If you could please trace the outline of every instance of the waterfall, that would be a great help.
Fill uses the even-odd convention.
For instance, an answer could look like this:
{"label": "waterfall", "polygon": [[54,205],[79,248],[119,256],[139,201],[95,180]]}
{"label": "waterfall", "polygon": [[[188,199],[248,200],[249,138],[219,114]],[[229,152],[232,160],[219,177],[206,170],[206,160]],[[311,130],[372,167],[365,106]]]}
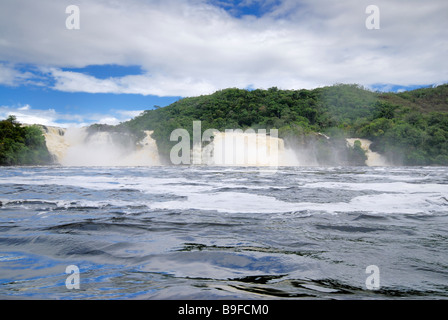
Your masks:
{"label": "waterfall", "polygon": [[137,143],[136,147],[137,147],[135,152],[131,154],[123,160],[123,163],[134,163],[133,165],[143,166],[148,165],[160,165],[160,160],[159,156],[156,142],[151,136],[154,131],[144,131],[145,135],[144,139]]}
{"label": "waterfall", "polygon": [[[153,131],[145,131],[145,136],[141,141],[135,142],[130,135],[123,133],[106,132],[102,131],[96,132],[89,132],[87,128],[71,128],[67,129],[47,126],[41,126],[45,136],[47,148],[53,156],[55,162],[65,166],[147,166],[160,165],[161,161],[159,157],[156,141],[151,137]],[[192,150],[193,159],[202,159],[198,163],[221,166],[293,166],[310,165],[302,154],[310,152],[306,147],[301,148],[299,153],[286,146],[284,140],[275,136],[239,130],[233,130],[225,132],[217,132],[210,143],[200,148],[194,146]],[[351,138],[347,140],[347,144],[353,147],[356,140],[361,141],[361,146],[366,152],[366,166],[388,166],[386,159],[380,154],[370,150],[371,141],[365,139]]]}
{"label": "waterfall", "polygon": [[370,149],[371,141],[366,139],[351,138],[346,140],[349,146],[353,147],[356,140],[359,140],[361,143],[361,148],[365,150],[366,152],[366,158],[367,156],[366,165],[369,166],[386,166],[388,165],[387,161],[384,156],[376,152],[371,151]]}
{"label": "waterfall", "polygon": [[66,153],[69,146],[68,142],[67,142],[65,137],[66,129],[55,127],[45,126],[41,126],[43,130],[45,139],[46,141],[46,145],[50,153],[53,157],[53,161],[56,163],[60,163]]}
{"label": "waterfall", "polygon": [[144,166],[161,165],[155,140],[151,138],[152,131],[145,131],[145,138],[135,144],[130,136],[123,133],[103,132],[97,132],[89,133],[87,128],[71,128],[67,129],[42,126],[48,151],[53,155],[55,162],[65,166]]}
{"label": "waterfall", "polygon": [[[293,150],[285,147],[283,139],[263,134],[252,132],[244,132],[235,130],[228,132],[217,132],[214,136],[213,141],[202,150],[202,163],[221,166],[297,166],[299,163],[295,155]],[[197,157],[199,152],[195,146],[193,149],[193,156]]]}

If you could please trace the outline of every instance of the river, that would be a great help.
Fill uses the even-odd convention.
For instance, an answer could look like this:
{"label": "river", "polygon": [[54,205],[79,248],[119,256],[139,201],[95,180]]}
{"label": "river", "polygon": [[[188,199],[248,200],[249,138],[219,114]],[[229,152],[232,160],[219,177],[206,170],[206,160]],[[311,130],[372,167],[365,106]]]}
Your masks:
{"label": "river", "polygon": [[[406,299],[448,298],[448,168],[438,167],[281,167],[273,172],[247,167],[175,166],[133,167],[52,167],[3,167],[0,173],[0,298],[67,299]],[[80,272],[71,273],[70,265]]]}

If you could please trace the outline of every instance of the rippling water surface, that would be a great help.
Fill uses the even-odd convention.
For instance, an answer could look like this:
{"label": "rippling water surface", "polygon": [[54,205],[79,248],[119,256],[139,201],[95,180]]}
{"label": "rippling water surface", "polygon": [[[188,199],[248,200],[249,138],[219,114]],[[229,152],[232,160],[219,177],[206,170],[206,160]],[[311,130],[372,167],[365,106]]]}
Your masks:
{"label": "rippling water surface", "polygon": [[[285,167],[273,172],[261,172],[256,168],[162,167],[107,168],[103,167],[9,167],[0,170],[0,298],[79,299],[273,299],[281,298],[330,299],[448,298],[448,168],[431,167],[415,168],[377,168],[365,167],[311,168]],[[379,270],[379,290],[366,289],[366,267],[375,264]],[[76,265],[80,271],[80,288],[69,290],[66,286],[68,265]]]}

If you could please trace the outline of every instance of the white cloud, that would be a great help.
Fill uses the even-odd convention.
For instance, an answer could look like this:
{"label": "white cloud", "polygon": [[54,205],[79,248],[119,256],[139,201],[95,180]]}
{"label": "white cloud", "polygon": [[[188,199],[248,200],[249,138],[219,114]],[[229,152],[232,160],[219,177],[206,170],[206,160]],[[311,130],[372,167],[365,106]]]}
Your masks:
{"label": "white cloud", "polygon": [[192,78],[185,78],[181,79],[168,77],[159,75],[153,76],[148,74],[142,75],[131,75],[122,77],[103,79],[99,79],[92,76],[76,72],[66,71],[53,68],[51,71],[51,75],[55,81],[53,89],[66,92],[108,93],[116,93],[167,96],[180,96],[197,95],[205,93],[211,93],[217,89],[206,82],[196,81]]}
{"label": "white cloud", "polygon": [[34,109],[28,104],[24,106],[0,106],[0,119],[5,119],[9,116],[14,115],[20,123],[29,124],[39,124],[43,125],[67,128],[72,127],[81,127],[90,125],[94,123],[115,125],[128,120],[138,115],[143,111],[139,110],[111,110],[109,114],[92,113],[83,115],[78,115],[64,114],[52,109]]}
{"label": "white cloud", "polygon": [[112,80],[108,79],[104,80],[80,73],[74,72],[62,71],[54,68],[50,71],[52,76],[56,82],[53,88],[57,90],[69,92],[76,92],[99,93],[118,93],[119,89],[118,85]]}
{"label": "white cloud", "polygon": [[59,117],[54,109],[40,110],[33,110],[29,105],[25,105],[27,106],[22,107],[0,106],[0,118],[6,118],[11,115],[14,115],[20,123],[29,124],[40,124],[50,126],[56,126],[60,125],[54,121]]}
{"label": "white cloud", "polygon": [[96,123],[100,124],[117,125],[120,123],[120,122],[121,121],[114,117],[106,117],[99,119]]}
{"label": "white cloud", "polygon": [[32,73],[28,72],[22,72],[15,69],[14,66],[8,64],[2,63],[0,63],[0,85],[15,86],[21,83],[22,83],[28,79],[33,77]]}
{"label": "white cloud", "polygon": [[115,112],[125,118],[125,121],[138,116],[145,111],[143,110],[117,110]]}
{"label": "white cloud", "polygon": [[20,107],[16,110],[22,111],[26,111],[30,110],[31,106],[30,108],[30,105],[26,104],[28,105],[22,106],[24,107]]}
{"label": "white cloud", "polygon": [[[77,1],[81,14],[81,30],[66,30],[65,25],[65,9],[72,1],[49,1],[3,0],[0,5],[0,30],[9,30],[0,37],[0,60],[12,63],[28,63],[50,67],[50,75],[55,80],[54,89],[71,92],[134,93],[164,96],[189,96],[208,93],[227,87],[251,87],[309,88],[341,82],[369,85],[377,83],[393,83],[401,85],[443,83],[448,80],[447,0],[422,0],[376,0],[375,4],[380,8],[381,30],[366,30],[365,25],[365,9],[371,2],[354,0],[329,1],[315,0],[281,0],[270,12],[259,18],[249,17],[237,19],[221,8],[215,7],[204,0],[132,0],[125,3],[109,0]],[[82,67],[95,64],[141,65],[145,74],[105,79],[99,79],[85,74],[62,71],[62,67]],[[6,72],[0,74],[0,84],[16,83],[24,76],[3,65]]]}

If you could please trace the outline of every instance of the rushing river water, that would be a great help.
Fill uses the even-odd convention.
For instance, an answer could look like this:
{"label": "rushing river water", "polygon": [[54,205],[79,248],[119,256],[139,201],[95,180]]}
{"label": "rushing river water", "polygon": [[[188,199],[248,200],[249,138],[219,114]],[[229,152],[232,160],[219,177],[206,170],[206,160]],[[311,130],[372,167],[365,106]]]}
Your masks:
{"label": "rushing river water", "polygon": [[[0,298],[75,299],[327,299],[417,299],[448,298],[448,168],[434,167],[333,167],[283,167],[274,172],[261,172],[257,168],[172,167],[6,167],[0,171]],[[68,289],[65,281],[74,275],[65,271],[72,264],[79,269],[79,289]],[[367,288],[366,279],[374,274],[377,290]],[[377,266],[373,274],[366,273],[366,267]]]}

